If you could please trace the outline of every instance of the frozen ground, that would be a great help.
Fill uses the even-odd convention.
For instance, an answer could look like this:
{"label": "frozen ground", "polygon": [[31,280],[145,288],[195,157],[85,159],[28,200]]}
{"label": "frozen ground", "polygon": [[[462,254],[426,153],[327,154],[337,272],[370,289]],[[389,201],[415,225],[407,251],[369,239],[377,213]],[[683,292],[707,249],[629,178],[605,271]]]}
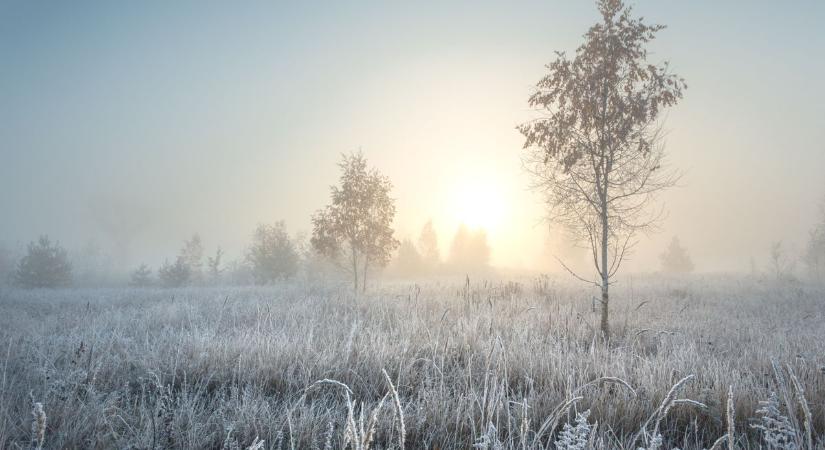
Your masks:
{"label": "frozen ground", "polygon": [[[803,284],[784,284],[741,277],[697,277],[678,279],[623,277],[611,306],[614,337],[606,345],[594,334],[599,314],[592,312],[589,288],[552,278],[507,281],[457,280],[389,284],[355,300],[346,287],[296,283],[262,288],[194,288],[178,290],[89,289],[44,291],[0,290],[0,448],[30,448],[33,434],[43,431],[44,448],[245,448],[262,438],[262,448],[343,448],[346,438],[366,439],[375,429],[370,448],[399,448],[401,437],[400,405],[407,448],[443,449],[494,448],[516,449],[575,448],[578,437],[599,448],[654,448],[661,434],[662,448],[708,448],[727,431],[728,390],[732,385],[735,445],[744,449],[765,447],[759,403],[777,391],[778,413],[788,418],[788,438],[805,447],[808,431],[815,446],[822,447],[825,433],[825,289]],[[674,385],[688,375],[667,409],[656,412]],[[588,409],[587,422],[563,432],[563,426]],[[32,401],[42,403],[46,429],[32,415]],[[312,384],[325,379],[340,381],[351,389],[329,382]],[[804,389],[804,403],[791,377]],[[371,413],[390,392],[374,419]],[[389,381],[397,388],[398,404],[392,394]],[[782,376],[778,384],[772,360]]]}

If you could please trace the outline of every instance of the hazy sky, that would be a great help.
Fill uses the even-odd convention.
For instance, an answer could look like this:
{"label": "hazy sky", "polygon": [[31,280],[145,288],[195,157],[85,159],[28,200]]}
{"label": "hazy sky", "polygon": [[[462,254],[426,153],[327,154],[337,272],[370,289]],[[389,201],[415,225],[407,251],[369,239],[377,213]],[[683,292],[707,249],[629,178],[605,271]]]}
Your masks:
{"label": "hazy sky", "polygon": [[[46,2],[0,1],[0,239],[12,248],[45,232],[76,249],[93,239],[131,264],[174,256],[181,241],[197,230],[210,252],[219,244],[236,257],[257,223],[285,219],[290,231],[309,231],[309,215],[328,201],[328,187],[336,181],[339,154],[357,149],[394,181],[399,237],[415,234],[432,217],[445,248],[459,220],[476,221],[489,228],[496,265],[543,269],[550,267],[548,252],[564,252],[559,231],[548,233],[539,199],[526,191],[528,180],[520,167],[521,135],[513,128],[530,115],[525,101],[556,50],[573,51],[597,16],[594,3],[580,0],[363,2]],[[816,217],[816,205],[825,194],[825,32],[825,1],[632,1],[648,21],[668,24],[653,47],[655,61],[667,59],[689,85],[684,101],[667,114],[668,144],[672,165],[687,171],[681,186],[662,196],[669,213],[660,233],[642,239],[629,269],[655,269],[662,247],[675,233],[691,252],[699,270],[747,270],[751,258],[764,265],[771,241],[782,240],[799,250]]]}

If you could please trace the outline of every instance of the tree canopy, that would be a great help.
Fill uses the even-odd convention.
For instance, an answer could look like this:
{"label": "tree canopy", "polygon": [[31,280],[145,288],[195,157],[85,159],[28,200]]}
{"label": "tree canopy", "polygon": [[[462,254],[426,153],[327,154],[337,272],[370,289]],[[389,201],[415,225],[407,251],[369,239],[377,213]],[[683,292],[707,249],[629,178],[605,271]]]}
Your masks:
{"label": "tree canopy", "polygon": [[602,291],[602,332],[609,335],[608,315],[609,285],[631,247],[635,233],[654,225],[661,214],[648,208],[658,192],[674,183],[677,175],[664,169],[664,154],[659,117],[662,110],[677,103],[686,87],[684,80],[671,72],[667,63],[658,65],[648,62],[648,45],[665,26],[647,24],[640,18],[635,18],[621,0],[599,0],[597,4],[602,20],[590,28],[572,58],[562,52],[547,66],[548,74],[541,79],[528,102],[539,113],[539,117],[518,127],[525,138],[525,165],[533,176],[533,187],[546,196],[550,219],[567,227],[582,242],[591,249],[597,280],[575,275],[600,287]]}
{"label": "tree canopy", "polygon": [[44,235],[35,242],[30,242],[27,247],[27,254],[18,262],[14,276],[14,281],[16,285],[26,288],[55,288],[69,285],[72,281],[72,267],[65,249],[56,242],[52,243],[48,236]]}
{"label": "tree canopy", "polygon": [[264,284],[295,275],[298,269],[300,257],[295,244],[286,231],[286,226],[282,220],[272,225],[259,225],[253,235],[253,240],[245,258],[252,268],[252,274],[256,284]]}
{"label": "tree canopy", "polygon": [[331,186],[331,203],[312,216],[313,230],[311,244],[317,252],[330,258],[339,266],[351,274],[356,292],[360,284],[362,290],[366,289],[367,273],[370,267],[383,267],[389,262],[393,252],[399,245],[393,234],[392,223],[396,212],[394,199],[390,197],[392,185],[389,179],[374,169],[368,169],[367,162],[361,152],[345,155],[339,165],[341,172],[338,186]]}
{"label": "tree canopy", "polygon": [[693,271],[694,265],[690,256],[686,249],[681,244],[678,238],[674,236],[666,250],[660,256],[663,271],[669,273],[688,273]]}

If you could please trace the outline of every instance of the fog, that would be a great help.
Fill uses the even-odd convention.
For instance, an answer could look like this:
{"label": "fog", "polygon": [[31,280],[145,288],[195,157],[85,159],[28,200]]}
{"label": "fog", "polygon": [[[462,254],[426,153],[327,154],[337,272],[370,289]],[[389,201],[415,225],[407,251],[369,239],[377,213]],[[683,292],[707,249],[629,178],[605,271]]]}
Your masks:
{"label": "fog", "polygon": [[[4,2],[0,7],[0,211],[0,243],[19,256],[28,242],[45,233],[66,247],[78,268],[84,254],[105,270],[126,273],[143,263],[155,266],[177,254],[183,241],[198,232],[208,255],[221,246],[229,260],[241,258],[257,225],[284,220],[290,234],[311,232],[310,216],[329,202],[329,187],[337,182],[339,155],[360,149],[370,164],[392,180],[397,212],[394,224],[396,238],[417,240],[423,224],[432,219],[443,259],[461,222],[486,231],[494,268],[524,271],[560,271],[554,255],[579,265],[588,264],[587,251],[573,249],[563,230],[548,225],[541,197],[531,192],[521,161],[523,137],[514,127],[531,117],[526,101],[557,49],[572,52],[595,17],[591,1],[474,2],[472,7],[456,2],[290,4],[265,2],[237,5],[180,2],[126,5],[102,2],[87,5]],[[668,165],[683,172],[679,185],[659,197],[668,214],[656,232],[642,235],[624,271],[659,271],[659,255],[675,235],[689,251],[698,272],[744,271],[767,266],[772,242],[781,241],[791,258],[800,253],[819,218],[818,206],[825,195],[825,94],[820,81],[825,78],[825,35],[818,29],[825,17],[823,2],[750,2],[747,7],[708,1],[674,3],[638,0],[635,12],[667,26],[654,43],[654,60],[665,59],[689,84],[683,101],[666,115]]]}

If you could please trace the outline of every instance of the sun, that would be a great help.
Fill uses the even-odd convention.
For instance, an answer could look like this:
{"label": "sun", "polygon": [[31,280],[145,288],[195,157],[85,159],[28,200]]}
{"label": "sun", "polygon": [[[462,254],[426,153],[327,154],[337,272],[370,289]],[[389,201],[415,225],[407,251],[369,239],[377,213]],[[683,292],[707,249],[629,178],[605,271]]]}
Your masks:
{"label": "sun", "polygon": [[451,206],[452,212],[456,221],[473,228],[482,228],[488,231],[494,231],[501,223],[504,215],[505,203],[501,189],[491,182],[480,180],[464,181],[455,186],[452,193]]}

